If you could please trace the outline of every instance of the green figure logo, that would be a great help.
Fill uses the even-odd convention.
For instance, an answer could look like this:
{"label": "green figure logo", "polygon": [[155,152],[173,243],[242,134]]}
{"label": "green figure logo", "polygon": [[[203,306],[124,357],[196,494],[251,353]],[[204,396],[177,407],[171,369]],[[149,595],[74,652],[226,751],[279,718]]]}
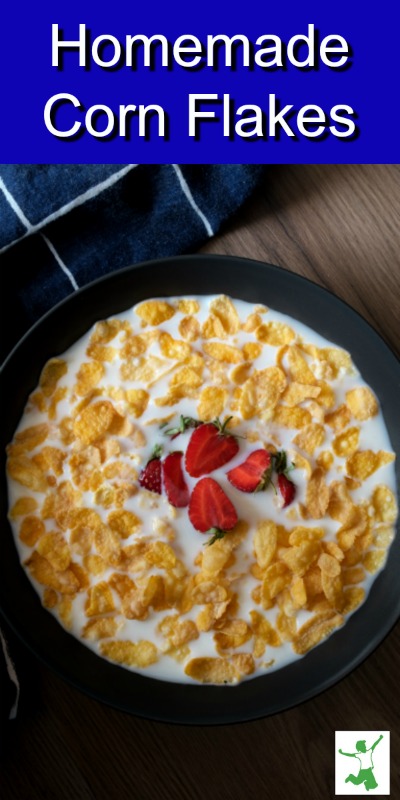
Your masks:
{"label": "green figure logo", "polygon": [[345,756],[357,758],[360,765],[358,775],[349,774],[345,781],[346,783],[350,782],[356,785],[363,783],[367,791],[377,788],[378,785],[375,779],[373,772],[374,766],[372,756],[373,751],[382,739],[383,735],[380,736],[371,747],[367,750],[365,740],[361,740],[356,743],[357,752],[353,753],[347,753],[339,749],[339,753]]}

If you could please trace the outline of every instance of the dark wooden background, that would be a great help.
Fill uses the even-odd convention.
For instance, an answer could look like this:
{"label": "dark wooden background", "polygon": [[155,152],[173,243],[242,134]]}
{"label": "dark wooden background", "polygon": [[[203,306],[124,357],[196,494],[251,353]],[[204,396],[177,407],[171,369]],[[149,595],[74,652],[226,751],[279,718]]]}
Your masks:
{"label": "dark wooden background", "polygon": [[[41,664],[11,637],[12,648],[22,680],[22,697],[18,719],[4,724],[0,757],[0,797],[4,800],[124,800],[183,799],[194,800],[241,800],[249,798],[325,800],[334,797],[334,730],[391,730],[391,797],[399,798],[400,730],[399,720],[400,632],[399,625],[361,666],[330,690],[292,710],[257,722],[218,727],[183,727],[137,719],[104,706],[73,689]],[[396,165],[270,166],[263,185],[229,225],[202,248],[202,252],[237,255],[275,263],[317,282],[336,293],[364,316],[398,354],[400,306],[400,167]]]}

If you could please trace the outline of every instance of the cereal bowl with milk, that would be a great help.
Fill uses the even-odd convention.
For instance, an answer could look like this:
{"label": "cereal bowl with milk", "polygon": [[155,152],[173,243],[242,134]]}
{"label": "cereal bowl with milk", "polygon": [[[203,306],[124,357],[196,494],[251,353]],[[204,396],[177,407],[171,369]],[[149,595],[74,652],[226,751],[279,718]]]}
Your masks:
{"label": "cereal bowl with milk", "polygon": [[[375,634],[353,654],[341,653],[341,666],[324,661],[324,652],[350,635],[374,598],[374,587],[390,569],[397,513],[394,445],[378,387],[372,385],[352,348],[317,324],[308,310],[302,320],[283,303],[279,281],[300,282],[305,299],[314,293],[335,308],[339,301],[313,285],[276,268],[245,262],[263,286],[251,289],[253,300],[236,289],[242,260],[194,257],[173,262],[176,280],[183,288],[186,263],[207,265],[210,275],[208,295],[186,277],[185,293],[149,294],[136,280],[161,271],[160,263],[119,273],[82,292],[101,294],[102,302],[93,305],[91,325],[41,362],[7,443],[8,517],[21,572],[34,591],[40,617],[47,616],[65,643],[73,641],[81,656],[124,682],[137,681],[197,697],[234,690],[234,706],[239,693],[270,697],[270,686],[284,686],[290,673],[310,679],[320,658],[325,665],[321,682],[331,682],[370,646]],[[110,313],[95,315],[104,304],[106,287],[125,284],[128,274],[140,295],[123,307],[120,287],[115,306],[110,295]],[[230,272],[232,287],[229,294],[218,290]],[[187,715],[210,713],[197,701]],[[257,710],[248,706],[250,718],[266,712],[262,701]],[[316,690],[311,685],[298,693],[289,704]],[[343,305],[353,326],[365,324]],[[218,722],[227,711],[217,711]]]}

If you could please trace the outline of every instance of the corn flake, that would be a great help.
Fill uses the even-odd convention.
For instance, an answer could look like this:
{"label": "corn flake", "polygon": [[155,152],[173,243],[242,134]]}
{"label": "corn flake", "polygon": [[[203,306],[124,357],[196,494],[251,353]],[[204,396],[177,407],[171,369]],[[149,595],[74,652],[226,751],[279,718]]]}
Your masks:
{"label": "corn flake", "polygon": [[321,570],[321,572],[325,573],[329,578],[334,578],[341,573],[341,567],[339,561],[333,556],[326,553],[322,553],[319,558],[317,563]]}
{"label": "corn flake", "polygon": [[259,344],[251,342],[247,342],[249,343],[244,344],[242,350],[243,348],[243,356],[246,361],[252,361],[256,359],[261,355],[262,351],[262,346]]}
{"label": "corn flake", "polygon": [[84,444],[88,445],[93,443],[107,432],[115,418],[116,412],[114,407],[109,401],[104,400],[85,407],[74,423],[74,433]]}
{"label": "corn flake", "polygon": [[203,380],[201,376],[197,370],[190,366],[185,366],[175,373],[170,382],[170,388],[172,393],[178,397],[191,397],[202,384]]}
{"label": "corn flake", "polygon": [[197,409],[198,417],[203,421],[209,421],[221,416],[226,406],[228,395],[227,390],[220,387],[212,386],[204,388],[201,392]]}
{"label": "corn flake", "polygon": [[299,383],[304,384],[318,385],[318,382],[314,374],[308,364],[306,360],[297,347],[292,345],[289,349],[287,354],[288,358],[290,373],[292,380]]}
{"label": "corn flake", "polygon": [[231,683],[237,683],[243,675],[251,674],[254,670],[254,661],[251,654],[238,654],[230,659],[221,657],[221,658],[200,657],[192,659],[185,665],[185,673],[190,677],[202,683],[224,684]]}
{"label": "corn flake", "polygon": [[45,365],[39,379],[39,386],[44,396],[48,398],[53,394],[60,379],[67,373],[68,369],[67,363],[62,358],[51,358]]}
{"label": "corn flake", "polygon": [[120,351],[120,355],[122,359],[126,359],[128,360],[136,358],[144,354],[152,343],[153,342],[158,339],[158,331],[152,331],[144,333],[130,336],[127,338]]}
{"label": "corn flake", "polygon": [[74,594],[79,591],[80,585],[78,580],[71,569],[67,569],[64,571],[59,571],[54,568],[47,558],[40,555],[37,551],[33,551],[30,557],[25,563],[33,578],[46,587],[62,594]]}
{"label": "corn flake", "polygon": [[262,585],[261,604],[264,609],[272,608],[274,598],[288,586],[292,580],[292,576],[290,568],[282,561],[278,561],[273,563],[265,570]]}
{"label": "corn flake", "polygon": [[258,658],[263,655],[267,646],[278,647],[281,643],[280,637],[268,619],[254,610],[250,611],[251,627],[255,639],[253,653],[254,657]]}
{"label": "corn flake", "polygon": [[364,421],[377,415],[379,410],[377,401],[371,390],[367,387],[357,387],[357,388],[350,390],[346,393],[346,403],[355,418],[360,421]]}
{"label": "corn flake", "polygon": [[146,552],[146,558],[149,564],[152,564],[162,569],[171,569],[175,567],[177,560],[175,553],[171,546],[161,541],[156,542],[151,544],[149,548]]}
{"label": "corn flake", "polygon": [[339,614],[332,611],[327,611],[315,615],[302,625],[293,638],[293,649],[297,654],[302,655],[306,653],[329,636],[335,629],[343,624],[343,617]]}
{"label": "corn flake", "polygon": [[90,338],[90,342],[94,344],[108,344],[122,329],[129,330],[129,324],[120,320],[115,318],[112,318],[107,320],[101,321],[96,324]]}
{"label": "corn flake", "polygon": [[118,534],[105,525],[101,525],[101,527],[95,530],[94,536],[97,553],[108,564],[112,566],[118,564],[121,553],[120,538]]}
{"label": "corn flake", "polygon": [[252,367],[251,363],[245,362],[233,368],[230,374],[230,379],[235,385],[241,386],[248,379],[250,371]]}
{"label": "corn flake", "polygon": [[344,586],[360,583],[365,579],[365,572],[362,566],[357,566],[347,568],[343,572],[343,582]]}
{"label": "corn flake", "polygon": [[292,408],[282,405],[277,405],[274,412],[273,418],[274,422],[288,428],[301,429],[311,424],[312,420],[311,416],[308,410],[297,406]]}
{"label": "corn flake", "polygon": [[18,456],[34,449],[45,441],[48,435],[49,427],[47,423],[42,423],[26,428],[17,432],[15,435],[13,444],[7,447],[7,453],[11,456]]}
{"label": "corn flake", "polygon": [[201,335],[203,339],[220,338],[227,338],[227,334],[221,321],[216,315],[210,313],[210,316],[206,319],[201,328]]}
{"label": "corn flake", "polygon": [[350,374],[354,371],[350,354],[345,350],[338,348],[320,348],[318,351],[318,358],[329,367],[329,371],[327,371],[327,377],[332,378],[337,378],[340,370]]}
{"label": "corn flake", "polygon": [[112,612],[115,610],[115,606],[111,590],[106,581],[102,581],[92,586],[88,589],[86,602],[85,605],[85,614],[89,617],[91,617]]}
{"label": "corn flake", "polygon": [[356,427],[352,427],[335,437],[332,444],[333,450],[338,457],[348,457],[354,453],[358,449],[360,429]]}
{"label": "corn flake", "polygon": [[91,575],[98,576],[102,575],[105,571],[107,567],[106,563],[101,556],[93,554],[89,554],[83,558],[83,562],[84,566]]}
{"label": "corn flake", "polygon": [[170,359],[174,359],[178,361],[183,361],[190,356],[191,349],[189,344],[181,340],[174,339],[171,335],[166,332],[162,332],[160,335],[159,340],[160,349],[163,356]]}
{"label": "corn flake", "polygon": [[294,330],[284,323],[271,321],[260,325],[256,330],[256,336],[258,340],[263,343],[278,347],[289,344],[292,342],[295,337]]}
{"label": "corn flake", "polygon": [[22,542],[28,546],[33,547],[35,546],[39,539],[45,532],[45,526],[41,519],[33,515],[28,515],[22,521],[19,532],[19,537]]}
{"label": "corn flake", "polygon": [[321,468],[327,472],[332,466],[334,461],[334,457],[330,450],[323,451],[317,456],[316,461],[317,466]]}
{"label": "corn flake", "polygon": [[321,392],[321,388],[318,386],[308,384],[304,384],[294,381],[287,388],[282,396],[282,401],[289,406],[295,406],[303,402],[308,399],[317,398]]}
{"label": "corn flake", "polygon": [[51,609],[55,608],[58,602],[58,596],[57,592],[53,589],[45,587],[43,593],[42,603],[45,608]]}
{"label": "corn flake", "polygon": [[242,326],[243,330],[250,333],[255,331],[262,323],[262,318],[259,313],[255,312],[251,312],[245,321]]}
{"label": "corn flake", "polygon": [[284,373],[279,367],[270,367],[263,370],[256,370],[244,384],[239,404],[240,412],[244,419],[250,419],[257,415],[262,417],[271,415],[286,385],[286,378]]}
{"label": "corn flake", "polygon": [[276,550],[278,534],[277,527],[272,521],[266,520],[258,524],[254,539],[254,548],[257,561],[262,570],[268,567],[272,560]]}
{"label": "corn flake", "polygon": [[27,496],[18,498],[10,510],[9,515],[10,519],[15,519],[20,516],[24,516],[32,513],[37,510],[38,504],[36,500],[32,497]]}
{"label": "corn flake", "polygon": [[363,559],[363,564],[365,568],[368,572],[373,573],[377,572],[386,563],[387,553],[386,549],[374,549],[367,552]]}
{"label": "corn flake", "polygon": [[334,431],[340,432],[349,425],[351,418],[350,412],[346,405],[343,404],[333,411],[329,413],[325,414],[325,421]]}
{"label": "corn flake", "polygon": [[85,396],[91,392],[98,384],[104,375],[105,373],[105,369],[102,363],[98,361],[90,361],[92,362],[83,363],[80,368],[77,374],[77,382],[75,388],[77,395],[81,396]]}
{"label": "corn flake", "polygon": [[124,509],[120,509],[112,512],[108,515],[107,520],[109,527],[119,535],[123,539],[129,538],[134,533],[136,533],[140,530],[141,522],[137,516],[132,512]]}
{"label": "corn flake", "polygon": [[150,397],[149,393],[143,389],[128,389],[126,392],[126,397],[128,405],[129,413],[133,415],[136,419],[137,418],[141,417],[147,407]]}
{"label": "corn flake", "polygon": [[378,469],[383,466],[390,463],[394,460],[394,454],[382,451],[376,452],[369,450],[362,451],[358,450],[349,457],[346,462],[346,468],[348,475],[357,479],[364,480],[372,474]]}
{"label": "corn flake", "polygon": [[394,529],[390,526],[383,525],[378,527],[374,530],[373,539],[374,544],[378,547],[388,547],[394,539],[395,533]]}
{"label": "corn flake", "polygon": [[293,546],[287,549],[285,549],[281,556],[282,560],[296,577],[302,577],[307,571],[311,565],[315,563],[319,556],[321,551],[321,546],[318,540],[312,540],[300,543],[298,546]]}
{"label": "corn flake", "polygon": [[187,315],[192,315],[198,313],[200,310],[200,306],[197,300],[191,299],[180,299],[178,302],[178,309],[180,313]]}
{"label": "corn flake", "polygon": [[91,641],[97,641],[106,638],[110,638],[116,635],[119,626],[117,620],[113,617],[107,617],[90,619],[82,629],[82,637],[88,639]]}
{"label": "corn flake", "polygon": [[179,332],[183,339],[189,342],[193,342],[197,340],[200,335],[200,324],[198,320],[194,317],[190,316],[186,316],[180,321],[179,326]]}
{"label": "corn flake", "polygon": [[296,621],[294,616],[290,616],[286,614],[282,609],[278,613],[276,621],[276,626],[278,633],[280,637],[283,642],[292,641],[294,636],[296,632]]}
{"label": "corn flake", "polygon": [[316,399],[316,403],[320,405],[323,408],[330,409],[334,407],[336,399],[335,393],[333,389],[329,384],[324,381],[319,380],[317,384],[320,389],[320,393]]}
{"label": "corn flake", "polygon": [[312,423],[293,438],[293,443],[310,455],[313,455],[315,450],[323,444],[325,439],[325,431],[322,425],[316,423]]}
{"label": "corn flake", "polygon": [[22,485],[36,492],[42,493],[47,491],[48,485],[45,476],[39,466],[31,459],[24,455],[8,457],[7,465],[7,469],[9,476]]}
{"label": "corn flake", "polygon": [[303,544],[307,542],[317,541],[323,538],[325,534],[324,528],[296,526],[289,534],[287,543],[283,546],[291,545],[289,546],[298,546]]}
{"label": "corn flake", "polygon": [[227,335],[232,335],[238,332],[240,325],[239,317],[233,302],[226,295],[222,295],[211,302],[210,309],[212,313],[220,322],[223,329]]}
{"label": "corn flake", "polygon": [[66,457],[66,453],[55,447],[45,446],[32,458],[33,462],[38,465],[42,472],[45,473],[51,471],[58,476],[62,475],[63,471],[63,463]]}
{"label": "corn flake", "polygon": [[47,559],[54,569],[61,572],[67,569],[70,564],[71,560],[70,548],[61,533],[55,532],[49,532],[43,534],[37,544],[37,552],[42,556]]}
{"label": "corn flake", "polygon": [[214,636],[218,651],[230,649],[235,649],[242,646],[244,644],[252,637],[252,631],[248,624],[243,619],[233,619],[225,621]]}
{"label": "corn flake", "polygon": [[154,663],[158,660],[158,652],[156,646],[151,642],[144,640],[134,643],[128,640],[118,640],[114,641],[101,642],[100,647],[100,651],[102,655],[117,663],[132,667],[144,668]]}
{"label": "corn flake", "polygon": [[343,615],[347,615],[351,613],[364,601],[365,597],[365,590],[361,587],[352,587],[344,590],[343,593],[343,598],[341,612]]}
{"label": "corn flake", "polygon": [[315,519],[319,519],[323,517],[327,511],[330,499],[330,492],[328,487],[325,482],[325,471],[318,466],[313,472],[308,482],[306,493],[306,507],[310,516]]}
{"label": "corn flake", "polygon": [[152,326],[156,326],[170,319],[175,313],[175,309],[168,302],[161,300],[150,300],[141,304],[135,309],[136,313],[143,321]]}
{"label": "corn flake", "polygon": [[335,481],[330,485],[330,493],[328,513],[331,518],[347,526],[353,523],[356,509],[345,482]]}
{"label": "corn flake", "polygon": [[241,351],[235,347],[227,344],[215,342],[204,342],[203,349],[205,353],[215,360],[232,364],[237,364],[242,362],[243,358]]}
{"label": "corn flake", "polygon": [[372,499],[372,503],[374,511],[374,517],[376,522],[382,522],[391,523],[395,522],[397,514],[397,506],[396,499],[392,491],[386,485],[381,485],[376,487],[373,493]]}

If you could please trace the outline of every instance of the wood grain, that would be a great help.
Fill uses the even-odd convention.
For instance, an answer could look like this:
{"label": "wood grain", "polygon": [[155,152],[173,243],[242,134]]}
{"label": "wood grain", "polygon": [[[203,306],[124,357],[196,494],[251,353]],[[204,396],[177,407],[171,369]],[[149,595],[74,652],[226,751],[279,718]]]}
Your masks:
{"label": "wood grain", "polygon": [[322,285],[346,301],[369,321],[395,350],[399,351],[400,269],[400,165],[281,165],[269,167],[264,183],[256,195],[220,235],[211,240],[202,248],[202,252],[235,254],[276,264]]}
{"label": "wood grain", "polygon": [[[270,718],[240,725],[214,727],[181,727],[137,719],[104,706],[78,692],[36,661],[13,637],[13,647],[22,681],[22,702],[19,718],[4,727],[0,757],[2,800],[129,800],[153,800],[157,798],[192,800],[241,800],[248,797],[286,800],[290,797],[318,800],[334,797],[334,730],[391,730],[392,798],[399,797],[400,729],[397,713],[400,660],[400,630],[398,626],[366,661],[336,686],[303,705]],[[329,288],[360,312],[382,335],[393,349],[399,353],[400,207],[400,167],[387,165],[323,166],[270,166],[263,184],[237,217],[202,248],[202,252],[238,255],[278,264]]]}

